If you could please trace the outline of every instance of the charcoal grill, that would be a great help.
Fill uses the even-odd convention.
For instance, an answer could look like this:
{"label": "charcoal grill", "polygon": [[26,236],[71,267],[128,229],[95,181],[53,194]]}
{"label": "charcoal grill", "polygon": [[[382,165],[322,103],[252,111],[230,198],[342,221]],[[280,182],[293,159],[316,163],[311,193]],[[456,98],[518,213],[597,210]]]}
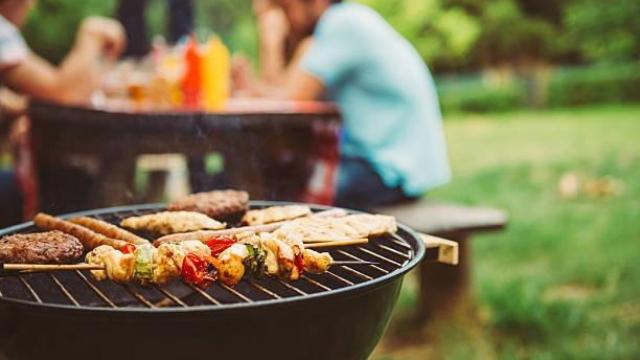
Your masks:
{"label": "charcoal grill", "polygon": [[[218,283],[205,290],[188,286],[178,280],[163,286],[146,287],[94,281],[87,272],[42,273],[0,278],[0,353],[4,352],[10,359],[65,359],[86,358],[103,359],[127,358],[180,359],[196,355],[200,358],[233,359],[366,359],[381,337],[400,289],[403,275],[419,263],[425,255],[425,246],[418,235],[402,224],[396,234],[375,238],[368,244],[331,250],[331,255],[337,260],[375,261],[376,265],[335,266],[323,275],[305,274],[296,282],[270,278],[244,280],[234,288]],[[131,207],[118,207],[71,214],[61,217],[90,216],[116,223],[126,217],[162,210],[163,205],[143,205]],[[0,231],[4,235],[37,231],[31,222]],[[252,202],[252,208],[283,204],[274,202]],[[314,212],[329,208],[314,206]]]}

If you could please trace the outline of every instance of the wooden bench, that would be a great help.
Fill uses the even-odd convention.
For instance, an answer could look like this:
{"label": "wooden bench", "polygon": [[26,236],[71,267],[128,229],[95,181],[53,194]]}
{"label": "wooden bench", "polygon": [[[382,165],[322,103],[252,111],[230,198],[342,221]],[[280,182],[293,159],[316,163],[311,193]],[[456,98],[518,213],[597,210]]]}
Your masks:
{"label": "wooden bench", "polygon": [[407,225],[420,232],[437,236],[459,242],[459,263],[457,267],[437,262],[423,262],[420,269],[420,318],[427,320],[439,316],[445,316],[462,304],[469,294],[470,286],[471,252],[469,241],[475,233],[489,231],[495,231],[503,229],[507,223],[507,216],[505,212],[495,209],[439,203],[426,199],[414,202],[374,209],[375,212],[395,216],[399,222]]}

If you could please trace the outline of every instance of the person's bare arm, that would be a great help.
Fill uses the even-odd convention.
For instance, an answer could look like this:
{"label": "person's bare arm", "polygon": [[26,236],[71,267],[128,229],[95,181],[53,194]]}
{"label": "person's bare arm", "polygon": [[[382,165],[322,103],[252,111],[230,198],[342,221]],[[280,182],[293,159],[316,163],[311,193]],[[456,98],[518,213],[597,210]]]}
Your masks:
{"label": "person's bare arm", "polygon": [[100,62],[103,58],[114,57],[121,52],[124,45],[124,37],[122,27],[117,23],[108,19],[98,18],[89,18],[81,26],[74,47],[59,67],[55,67],[36,55],[31,54],[23,61],[2,73],[2,80],[6,86],[17,92],[37,98],[66,103],[82,103],[88,100],[93,90],[97,87],[101,72]]}
{"label": "person's bare arm", "polygon": [[325,92],[325,86],[323,82],[313,75],[298,68],[290,75],[290,77],[286,97],[287,99],[299,101],[309,101],[321,99]]}
{"label": "person's bare arm", "polygon": [[271,6],[257,13],[260,38],[259,44],[260,44],[259,60],[261,81],[267,83],[276,84],[282,81],[282,76],[286,71],[285,48],[285,43],[288,31],[289,31],[286,17],[280,8]]}
{"label": "person's bare arm", "polygon": [[276,83],[268,83],[257,80],[255,80],[248,85],[248,93],[254,96],[285,100],[310,101],[319,99],[324,95],[325,87],[322,81],[316,77],[301,69],[300,64],[302,57],[311,44],[311,39],[307,39],[301,43],[295,55],[286,71]]}

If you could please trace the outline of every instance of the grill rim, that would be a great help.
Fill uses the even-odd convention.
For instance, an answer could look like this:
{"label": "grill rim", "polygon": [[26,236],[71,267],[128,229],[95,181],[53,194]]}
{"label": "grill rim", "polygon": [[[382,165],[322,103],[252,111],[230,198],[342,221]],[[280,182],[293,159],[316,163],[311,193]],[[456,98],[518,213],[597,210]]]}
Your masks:
{"label": "grill rim", "polygon": [[[346,287],[301,296],[283,297],[279,299],[270,299],[251,302],[244,302],[216,305],[203,305],[184,307],[157,307],[153,308],[121,307],[113,308],[71,305],[51,303],[39,303],[27,300],[8,298],[0,295],[0,304],[13,305],[41,310],[54,310],[71,312],[77,314],[112,314],[116,313],[145,315],[154,314],[184,314],[226,312],[237,310],[247,310],[265,307],[293,305],[329,298],[356,296],[360,294],[385,285],[391,281],[401,278],[420,263],[425,257],[426,249],[417,232],[402,223],[398,223],[398,229],[407,233],[412,240],[413,257],[403,266],[379,277]],[[102,208],[58,215],[58,217],[65,219],[80,216],[87,216],[111,214],[122,211],[150,210],[166,208],[167,203],[152,203]],[[345,209],[349,214],[366,213],[362,211],[307,203],[280,201],[269,201],[255,200],[250,202],[250,207],[261,207],[291,205],[305,205],[310,207],[313,212],[334,209]],[[0,230],[0,237],[18,232],[34,225],[33,220]]]}

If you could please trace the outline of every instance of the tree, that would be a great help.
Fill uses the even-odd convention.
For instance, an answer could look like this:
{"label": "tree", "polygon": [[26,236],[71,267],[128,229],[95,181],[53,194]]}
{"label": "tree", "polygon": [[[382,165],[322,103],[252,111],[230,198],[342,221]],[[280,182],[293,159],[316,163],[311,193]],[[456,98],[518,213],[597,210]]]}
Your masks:
{"label": "tree", "polygon": [[[40,55],[53,62],[59,62],[70,49],[74,40],[76,31],[81,21],[86,17],[92,15],[114,16],[117,0],[49,0],[38,2],[36,7],[29,15],[28,21],[23,30],[25,38],[32,49]],[[242,51],[250,55],[256,55],[256,36],[251,5],[251,0],[194,0],[196,8],[196,28],[218,33],[235,50]],[[151,36],[165,33],[166,13],[166,0],[148,0],[148,6],[146,14],[147,25]]]}
{"label": "tree", "polygon": [[564,11],[564,22],[567,29],[567,37],[577,44],[584,58],[588,60],[607,61],[636,60],[640,55],[640,0],[620,0],[612,1],[590,0],[579,0],[572,2]]}
{"label": "tree", "polygon": [[553,24],[542,18],[529,15],[523,12],[514,0],[498,0],[496,1],[486,1],[483,6],[481,15],[482,33],[478,41],[475,54],[477,62],[483,66],[526,61],[533,61],[551,58],[555,50],[556,40],[560,33]]}
{"label": "tree", "polygon": [[359,1],[374,8],[387,19],[393,27],[412,43],[426,60],[435,67],[453,67],[465,65],[481,30],[478,21],[461,6],[447,6],[440,0],[361,0]]}
{"label": "tree", "polygon": [[40,55],[53,62],[59,62],[70,49],[73,43],[77,29],[82,19],[90,15],[112,15],[115,0],[50,0],[38,2],[36,7],[29,15],[27,23],[23,30],[24,37],[31,48]]}

